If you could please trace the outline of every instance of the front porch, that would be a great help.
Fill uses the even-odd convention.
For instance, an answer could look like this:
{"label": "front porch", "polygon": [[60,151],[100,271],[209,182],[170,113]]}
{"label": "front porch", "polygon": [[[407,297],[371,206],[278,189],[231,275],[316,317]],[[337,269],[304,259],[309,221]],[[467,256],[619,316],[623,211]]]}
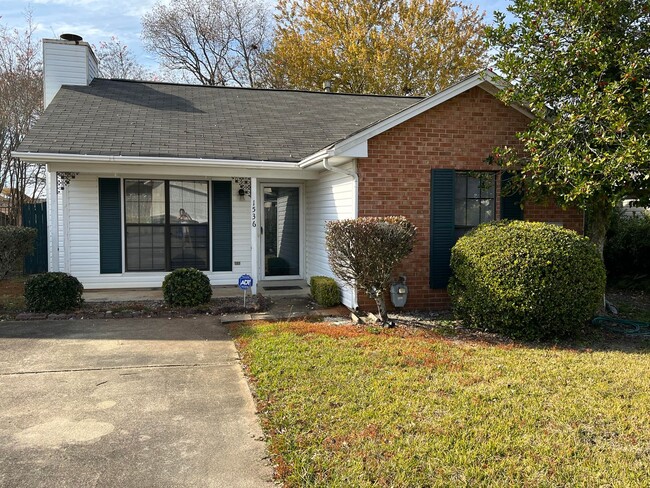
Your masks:
{"label": "front porch", "polygon": [[[84,300],[89,303],[114,302],[133,302],[162,301],[163,297],[162,288],[156,288],[101,289],[89,289],[84,291]],[[310,288],[308,284],[305,280],[299,279],[297,280],[284,280],[262,281],[258,284],[258,294],[270,297],[306,297],[310,295]],[[239,297],[243,296],[243,292],[237,285],[221,285],[212,287],[213,293],[213,298],[222,298]]]}

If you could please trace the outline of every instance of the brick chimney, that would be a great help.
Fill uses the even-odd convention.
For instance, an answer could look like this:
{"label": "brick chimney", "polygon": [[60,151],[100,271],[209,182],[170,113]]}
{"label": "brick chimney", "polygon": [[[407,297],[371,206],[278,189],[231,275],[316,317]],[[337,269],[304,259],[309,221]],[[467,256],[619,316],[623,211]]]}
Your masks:
{"label": "brick chimney", "polygon": [[62,85],[78,85],[87,86],[98,73],[98,61],[90,45],[79,36],[72,34],[63,34],[60,39],[43,39],[44,103],[44,108],[48,106]]}

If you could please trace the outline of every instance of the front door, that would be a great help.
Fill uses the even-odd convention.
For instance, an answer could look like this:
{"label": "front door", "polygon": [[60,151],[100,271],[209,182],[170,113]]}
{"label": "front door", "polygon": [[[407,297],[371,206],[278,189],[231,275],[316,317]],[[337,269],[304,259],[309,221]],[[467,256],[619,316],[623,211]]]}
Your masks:
{"label": "front door", "polygon": [[298,278],[301,274],[300,263],[301,259],[300,230],[300,188],[296,186],[262,185],[263,203],[263,225],[261,235],[262,243],[264,274],[264,278]]}

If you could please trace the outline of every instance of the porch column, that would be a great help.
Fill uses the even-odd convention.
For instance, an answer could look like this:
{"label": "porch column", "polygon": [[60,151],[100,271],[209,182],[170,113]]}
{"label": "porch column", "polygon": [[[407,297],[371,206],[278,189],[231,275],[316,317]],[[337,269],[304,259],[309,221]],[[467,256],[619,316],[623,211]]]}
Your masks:
{"label": "porch column", "polygon": [[257,177],[251,177],[251,269],[251,274],[253,278],[253,286],[250,293],[257,294],[257,288],[260,275],[259,272],[259,231],[262,213],[262,209],[259,208],[257,200]]}
{"label": "porch column", "polygon": [[58,236],[59,232],[58,211],[58,197],[57,176],[55,171],[51,171],[48,165],[46,168],[46,190],[47,212],[47,232],[48,236],[47,240],[48,250],[48,271],[59,271],[59,241]]}

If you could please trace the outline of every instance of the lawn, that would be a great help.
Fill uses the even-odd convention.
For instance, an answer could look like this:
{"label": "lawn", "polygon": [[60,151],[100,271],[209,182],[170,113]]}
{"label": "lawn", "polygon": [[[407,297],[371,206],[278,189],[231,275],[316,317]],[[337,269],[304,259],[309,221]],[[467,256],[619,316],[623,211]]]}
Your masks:
{"label": "lawn", "polygon": [[446,337],[410,329],[381,330],[301,322],[242,325],[233,331],[255,394],[279,480],[291,486],[649,486],[650,482],[650,342],[639,340],[606,347],[532,346],[468,338]]}

